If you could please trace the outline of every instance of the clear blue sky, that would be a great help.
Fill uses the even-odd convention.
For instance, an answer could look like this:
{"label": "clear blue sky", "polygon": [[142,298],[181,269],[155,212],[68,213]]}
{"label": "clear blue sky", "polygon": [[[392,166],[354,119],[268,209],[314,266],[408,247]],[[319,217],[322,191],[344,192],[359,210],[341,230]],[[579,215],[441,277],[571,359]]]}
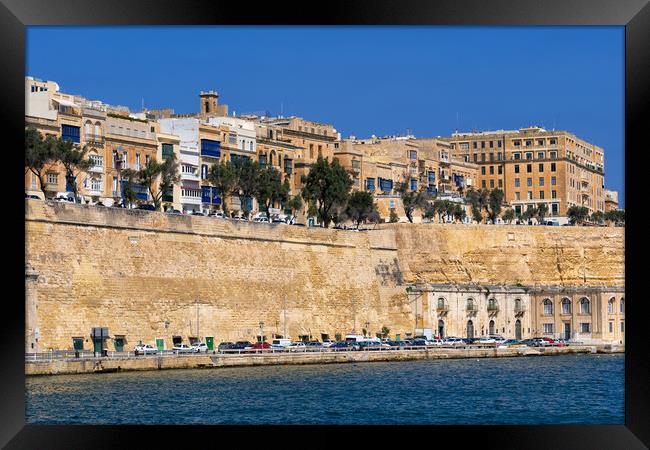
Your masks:
{"label": "clear blue sky", "polygon": [[178,114],[197,111],[199,90],[218,90],[222,102],[238,113],[267,111],[273,114],[295,115],[332,124],[346,137],[405,133],[408,128],[418,137],[448,135],[455,130],[513,129],[531,125],[567,130],[605,149],[606,188],[619,191],[619,204],[624,208],[624,27],[27,27],[27,75],[58,82],[63,91],[139,110],[143,99],[146,108],[173,107]]}

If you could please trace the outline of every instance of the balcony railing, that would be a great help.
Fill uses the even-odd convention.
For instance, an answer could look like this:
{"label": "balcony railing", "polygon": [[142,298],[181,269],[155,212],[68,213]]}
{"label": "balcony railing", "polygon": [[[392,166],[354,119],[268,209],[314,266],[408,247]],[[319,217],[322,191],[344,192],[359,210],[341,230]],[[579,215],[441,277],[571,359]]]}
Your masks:
{"label": "balcony railing", "polygon": [[443,304],[439,303],[440,304],[437,304],[436,310],[439,312],[447,312],[449,309],[447,304]]}
{"label": "balcony railing", "polygon": [[467,305],[466,307],[466,311],[469,312],[477,312],[478,310],[478,306],[473,304],[474,305]]}
{"label": "balcony railing", "polygon": [[524,305],[519,305],[521,306],[515,306],[514,309],[515,314],[518,315],[523,314],[526,310],[526,309]]}
{"label": "balcony railing", "polygon": [[103,173],[104,169],[103,165],[93,165],[95,166],[91,166],[88,170],[89,172],[102,173]]}
{"label": "balcony railing", "polygon": [[103,147],[104,145],[104,138],[105,137],[92,134],[86,134],[84,137],[87,145],[94,146]]}
{"label": "balcony railing", "polygon": [[491,305],[489,304],[487,307],[487,311],[490,313],[495,313],[499,311],[499,306],[495,304]]}

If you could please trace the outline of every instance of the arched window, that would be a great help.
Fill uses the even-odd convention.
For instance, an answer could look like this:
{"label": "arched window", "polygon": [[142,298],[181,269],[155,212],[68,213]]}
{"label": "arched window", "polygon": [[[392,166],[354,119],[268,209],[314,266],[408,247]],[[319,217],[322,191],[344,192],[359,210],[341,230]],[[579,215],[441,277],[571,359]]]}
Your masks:
{"label": "arched window", "polygon": [[87,121],[84,126],[84,130],[86,137],[92,135],[92,123],[89,121]]}
{"label": "arched window", "polygon": [[621,297],[620,304],[620,311],[621,313],[625,313],[625,302],[624,297]]}
{"label": "arched window", "polygon": [[476,307],[474,303],[474,299],[472,298],[468,298],[466,307],[467,311],[476,311]]}
{"label": "arched window", "polygon": [[498,310],[498,305],[496,299],[492,298],[488,300],[488,311],[494,311]]}
{"label": "arched window", "polygon": [[590,303],[589,299],[585,297],[580,300],[580,308],[581,314],[589,314],[590,312]]}
{"label": "arched window", "polygon": [[492,335],[496,334],[495,326],[495,322],[494,320],[490,320],[489,325],[489,334]]}
{"label": "arched window", "polygon": [[571,300],[568,298],[564,298],[561,303],[562,305],[562,314],[571,314]]}
{"label": "arched window", "polygon": [[615,299],[613,296],[608,302],[608,314],[613,314],[615,311]]}
{"label": "arched window", "polygon": [[443,297],[439,297],[437,301],[437,309],[440,310],[444,310],[445,308],[445,300]]}
{"label": "arched window", "polygon": [[473,338],[474,336],[474,326],[472,320],[468,320],[467,324],[467,328],[466,330],[467,334],[467,338]]}
{"label": "arched window", "polygon": [[516,300],[515,298],[515,311],[521,311],[522,308],[521,303],[521,299],[517,298]]}
{"label": "arched window", "polygon": [[543,300],[543,309],[544,315],[552,315],[553,313],[553,308],[552,301],[548,298]]}
{"label": "arched window", "polygon": [[94,126],[94,131],[95,137],[99,137],[102,135],[101,130],[101,126],[100,122],[96,122]]}

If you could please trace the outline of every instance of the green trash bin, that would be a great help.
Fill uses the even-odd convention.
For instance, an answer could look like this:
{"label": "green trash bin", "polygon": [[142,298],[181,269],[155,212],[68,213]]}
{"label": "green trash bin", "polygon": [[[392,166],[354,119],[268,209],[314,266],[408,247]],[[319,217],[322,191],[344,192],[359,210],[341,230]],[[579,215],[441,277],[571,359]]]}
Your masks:
{"label": "green trash bin", "polygon": [[211,351],[214,349],[214,338],[210,336],[207,336],[205,337],[207,348],[210,352]]}

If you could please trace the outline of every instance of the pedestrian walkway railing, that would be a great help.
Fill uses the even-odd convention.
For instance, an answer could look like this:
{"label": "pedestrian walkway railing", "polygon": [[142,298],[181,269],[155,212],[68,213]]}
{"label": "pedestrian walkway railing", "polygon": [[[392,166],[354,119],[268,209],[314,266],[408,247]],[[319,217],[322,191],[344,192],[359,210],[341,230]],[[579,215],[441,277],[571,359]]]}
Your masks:
{"label": "pedestrian walkway railing", "polygon": [[[315,347],[253,349],[235,349],[211,350],[200,352],[179,352],[172,349],[145,353],[108,351],[103,352],[63,350],[55,350],[47,352],[33,353],[26,353],[25,358],[26,362],[50,362],[55,360],[94,359],[120,359],[143,358],[170,357],[222,356],[231,356],[254,355],[258,356],[279,354],[298,355],[316,354],[328,353],[326,354],[365,351],[374,352],[416,351],[459,350],[484,349],[498,349],[498,344],[471,344],[467,345],[390,346],[392,347],[378,346],[364,347],[357,349],[352,347],[340,348]],[[514,349],[528,348],[530,347],[513,347]],[[578,346],[572,343],[572,347]]]}

